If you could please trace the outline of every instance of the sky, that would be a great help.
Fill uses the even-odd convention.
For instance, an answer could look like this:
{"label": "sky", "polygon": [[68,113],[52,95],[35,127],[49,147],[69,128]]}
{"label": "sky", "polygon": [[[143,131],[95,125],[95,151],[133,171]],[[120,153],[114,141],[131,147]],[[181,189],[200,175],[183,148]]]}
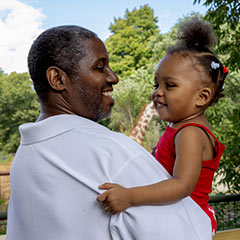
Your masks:
{"label": "sky", "polygon": [[192,12],[198,12],[205,15],[207,9],[201,4],[193,5],[193,0],[0,0],[0,67],[4,72],[9,74],[14,71],[18,73],[27,72],[27,55],[31,45],[34,40],[40,33],[49,28],[60,25],[67,25],[71,24],[78,25],[89,29],[95,32],[104,41],[110,36],[109,25],[114,22],[114,18],[123,18],[126,10],[132,11],[135,8],[139,9],[142,6],[146,4],[154,10],[154,14],[158,19],[158,25],[161,33],[167,33],[177,23],[178,19]]}

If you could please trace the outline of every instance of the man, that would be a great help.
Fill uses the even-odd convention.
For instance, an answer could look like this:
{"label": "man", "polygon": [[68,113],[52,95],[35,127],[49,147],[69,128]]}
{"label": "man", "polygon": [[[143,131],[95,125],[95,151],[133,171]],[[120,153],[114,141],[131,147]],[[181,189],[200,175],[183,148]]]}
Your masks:
{"label": "man", "polygon": [[31,47],[28,58],[29,71],[40,102],[41,110],[40,116],[36,122],[20,126],[21,142],[11,169],[11,196],[8,215],[7,240],[65,240],[92,239],[97,240],[120,239],[129,240],[133,239],[144,240],[158,239],[169,240],[204,240],[211,239],[210,220],[194,201],[188,198],[173,204],[161,206],[151,206],[133,207],[120,214],[112,216],[105,212],[101,204],[95,200],[101,192],[98,187],[103,182],[116,182],[127,187],[153,183],[170,177],[166,171],[150,154],[139,145],[124,135],[110,131],[96,122],[108,116],[114,103],[112,96],[113,86],[119,80],[109,66],[109,59],[107,51],[101,40],[92,32],[77,26],[60,26],[46,31],[40,35]]}

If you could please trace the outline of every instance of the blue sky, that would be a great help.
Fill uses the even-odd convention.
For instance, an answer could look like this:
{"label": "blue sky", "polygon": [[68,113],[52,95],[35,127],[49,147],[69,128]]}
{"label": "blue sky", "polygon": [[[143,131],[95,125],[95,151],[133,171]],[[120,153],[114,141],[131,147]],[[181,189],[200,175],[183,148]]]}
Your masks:
{"label": "blue sky", "polygon": [[57,25],[72,24],[77,24],[95,31],[104,41],[110,33],[108,29],[110,25],[114,21],[114,17],[123,17],[127,8],[130,11],[143,5],[148,4],[154,11],[155,16],[157,16],[159,20],[159,29],[164,33],[170,30],[171,27],[176,23],[178,18],[191,12],[196,11],[204,14],[206,12],[206,8],[200,4],[193,5],[193,0],[87,0],[63,0],[65,1],[57,0],[20,0],[36,8],[41,9],[46,18],[43,22],[43,27],[46,28],[52,27]]}
{"label": "blue sky", "polygon": [[165,33],[171,30],[171,27],[177,23],[178,19],[192,12],[198,12],[204,15],[207,10],[202,4],[193,5],[193,0],[117,0],[29,0],[0,0],[0,30],[1,34],[0,43],[0,67],[4,72],[9,73],[15,71],[19,73],[27,71],[27,55],[30,47],[34,39],[43,31],[54,26],[70,24],[79,25],[89,29],[97,33],[100,38],[104,41],[109,37],[110,33],[109,28],[110,24],[114,22],[114,18],[124,17],[126,9],[130,11],[146,4],[154,10],[154,14],[159,20],[158,25],[161,33]]}

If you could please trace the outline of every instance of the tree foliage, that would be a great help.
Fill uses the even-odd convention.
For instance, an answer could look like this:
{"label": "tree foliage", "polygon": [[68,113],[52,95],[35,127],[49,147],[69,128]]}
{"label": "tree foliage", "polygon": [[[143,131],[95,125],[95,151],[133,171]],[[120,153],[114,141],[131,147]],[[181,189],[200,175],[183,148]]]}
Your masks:
{"label": "tree foliage", "polygon": [[[113,130],[128,134],[131,128],[134,124],[142,107],[150,101],[151,94],[154,88],[154,74],[156,66],[159,61],[166,53],[166,48],[175,43],[178,24],[186,18],[194,16],[194,14],[185,17],[176,24],[169,33],[161,34],[157,27],[157,20],[151,8],[146,5],[131,12],[127,10],[123,18],[118,18],[109,26],[112,34],[105,42],[109,53],[111,66],[118,75],[120,80],[119,84],[115,86],[114,91],[115,104],[111,118],[105,119],[101,123]],[[218,174],[225,177],[220,179],[224,184],[228,185],[230,192],[239,192],[239,188],[238,184],[240,179],[239,167],[240,153],[240,80],[239,82],[240,74],[236,71],[231,71],[225,83],[225,98],[221,99],[217,104],[207,110],[207,117],[210,122],[216,136],[226,145],[226,150],[220,164]],[[0,71],[0,154],[6,154],[15,152],[18,145],[20,137],[18,131],[18,126],[26,122],[36,121],[35,120],[39,114],[39,104],[35,93],[32,88],[32,84],[27,73],[20,74],[14,73],[7,75]],[[218,50],[228,45],[234,35],[236,30],[230,28],[226,23],[226,21],[222,21],[220,28],[221,31],[229,30],[232,35],[219,38],[219,43],[216,49],[221,55],[220,56],[223,62],[236,60],[236,64],[240,64],[234,53],[239,46],[236,46],[237,40],[232,42],[234,46],[230,46],[228,51]],[[166,123],[163,124],[158,118],[153,118],[143,144],[149,151],[155,145]],[[230,1],[204,1],[207,2],[217,2],[220,6],[222,2],[232,2]],[[236,69],[235,64],[230,67]]]}
{"label": "tree foliage", "polygon": [[149,6],[145,5],[130,12],[127,10],[123,18],[115,19],[114,23],[110,27],[112,34],[105,42],[109,53],[111,66],[118,75],[120,80],[119,84],[115,88],[114,94],[115,104],[111,118],[103,121],[105,125],[116,131],[120,131],[128,134],[133,124],[134,124],[141,109],[145,104],[150,102],[151,92],[153,91],[155,67],[158,62],[166,53],[166,49],[169,45],[174,43],[174,35],[176,31],[163,35],[160,34],[157,26],[157,19],[154,15],[153,11]]}
{"label": "tree foliage", "polygon": [[226,149],[222,160],[221,161],[218,174],[222,175],[221,182],[228,186],[230,192],[240,192],[239,184],[240,176],[239,170],[240,162],[240,96],[239,92],[240,86],[240,76],[239,72],[240,66],[240,46],[239,42],[240,36],[240,2],[233,0],[194,0],[194,4],[202,2],[208,9],[205,19],[211,23],[217,35],[219,40],[215,51],[219,54],[222,61],[230,70],[230,73],[226,80],[225,87],[225,98],[220,101],[217,105],[209,109],[208,113],[208,117],[217,135],[226,144]]}
{"label": "tree foliage", "polygon": [[[151,49],[151,56],[146,55],[149,62],[137,69],[125,64],[125,67],[129,69],[123,73],[119,70],[120,76],[120,83],[115,87],[115,91],[114,95],[116,102],[111,118],[108,122],[108,126],[114,130],[128,134],[131,128],[134,124],[141,109],[144,105],[150,101],[150,96],[153,89],[153,83],[155,67],[159,61],[165,54],[167,48],[175,43],[177,30],[178,26],[181,22],[198,14],[194,13],[183,18],[172,28],[171,32],[164,34],[159,33],[149,38],[145,45],[147,49]],[[240,126],[239,121],[239,110],[240,108],[238,103],[240,98],[238,91],[240,85],[238,80],[239,74],[232,72],[229,75],[225,85],[225,97],[217,104],[207,110],[207,117],[211,124],[217,137],[227,146],[219,168],[218,175],[223,175],[221,182],[228,186],[229,192],[234,192],[239,191],[238,183],[240,175],[238,171],[240,150],[239,139]],[[149,151],[157,142],[164,125],[156,117],[151,124],[143,144]],[[120,67],[124,62],[124,56],[108,47],[110,54],[110,62],[114,59],[118,58],[119,62],[114,63]],[[127,41],[123,33],[125,29],[118,26],[117,30],[107,41],[114,39],[115,33],[118,37],[120,44]],[[228,52],[227,54],[221,54],[221,59],[225,62],[226,58],[230,56]],[[229,40],[225,38],[218,43],[223,45]],[[138,10],[134,9],[135,15]],[[137,25],[137,23],[132,23],[132,25]],[[121,30],[121,35],[117,32]],[[134,50],[131,54],[136,54]],[[125,22],[126,18],[121,20]],[[116,48],[119,46],[115,43]],[[125,58],[126,61],[130,58]]]}
{"label": "tree foliage", "polygon": [[0,151],[1,155],[8,153],[15,153],[16,150],[20,142],[20,138],[18,130],[19,125],[31,121],[35,121],[39,113],[39,104],[37,100],[36,94],[32,88],[32,84],[29,77],[27,73],[18,74],[14,72],[9,75],[0,72],[0,136]]}
{"label": "tree foliage", "polygon": [[152,66],[147,69],[138,69],[135,73],[131,75],[123,81],[120,81],[118,85],[115,88],[115,92],[114,96],[116,104],[115,104],[110,123],[109,123],[108,127],[116,131],[120,131],[128,134],[131,128],[134,124],[138,115],[142,108],[145,104],[150,102],[151,93],[153,88],[153,80],[154,66]]}
{"label": "tree foliage", "polygon": [[207,113],[207,117],[213,129],[215,134],[221,142],[223,142],[226,146],[223,156],[221,160],[218,172],[218,176],[222,176],[221,177],[220,183],[226,185],[230,192],[239,192],[240,190],[239,186],[240,178],[239,168],[240,164],[240,112],[240,94],[238,90],[235,89],[240,89],[240,82],[238,81],[240,74],[232,73],[228,78],[225,87],[225,97],[218,102],[215,106],[208,108]]}
{"label": "tree foliage", "polygon": [[208,21],[210,21],[214,28],[219,38],[218,46],[217,48],[217,52],[225,55],[225,63],[230,70],[239,71],[240,67],[240,34],[240,1],[236,0],[194,0],[194,4],[202,2],[208,9],[207,13],[205,17]]}
{"label": "tree foliage", "polygon": [[150,57],[151,59],[152,51],[148,44],[149,40],[159,33],[158,26],[156,25],[157,21],[157,17],[155,17],[152,9],[146,5],[143,5],[138,11],[136,8],[131,12],[126,10],[125,14],[123,18],[115,18],[113,23],[110,26],[110,30],[112,34],[105,42],[106,46],[108,50],[111,61],[111,65],[113,69],[118,75],[120,77],[124,77],[128,76],[133,73],[138,69],[148,64]]}

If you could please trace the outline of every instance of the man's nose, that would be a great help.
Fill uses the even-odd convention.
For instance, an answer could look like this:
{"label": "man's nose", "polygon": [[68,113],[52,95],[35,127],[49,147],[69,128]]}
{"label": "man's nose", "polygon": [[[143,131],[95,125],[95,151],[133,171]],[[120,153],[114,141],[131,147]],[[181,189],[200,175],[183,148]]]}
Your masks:
{"label": "man's nose", "polygon": [[107,82],[114,84],[116,84],[120,81],[119,80],[117,76],[112,70],[112,69],[109,68],[108,70],[108,74],[106,78]]}

